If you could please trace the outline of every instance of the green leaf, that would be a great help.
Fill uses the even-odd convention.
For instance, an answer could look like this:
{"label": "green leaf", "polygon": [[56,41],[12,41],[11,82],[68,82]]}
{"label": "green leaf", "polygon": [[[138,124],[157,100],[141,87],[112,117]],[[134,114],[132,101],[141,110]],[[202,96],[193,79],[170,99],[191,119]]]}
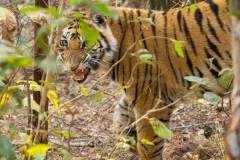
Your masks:
{"label": "green leaf", "polygon": [[203,95],[206,100],[213,103],[217,103],[223,99],[219,96],[211,92],[205,92],[204,95]]}
{"label": "green leaf", "polygon": [[[40,109],[39,103],[38,105],[35,101],[36,100],[31,99],[31,108],[39,113]],[[28,97],[24,98],[22,102],[24,106],[28,106],[28,98],[26,98]]]}
{"label": "green leaf", "polygon": [[88,95],[89,90],[85,88],[81,88],[81,92],[84,96]]}
{"label": "green leaf", "polygon": [[125,89],[129,88],[127,86],[123,86],[119,91],[121,93],[125,91]]}
{"label": "green leaf", "polygon": [[107,97],[105,94],[101,93],[100,94],[96,94],[95,98],[98,100],[102,100],[102,99]]}
{"label": "green leaf", "polygon": [[51,102],[52,102],[56,109],[57,108],[59,107],[58,103],[59,101],[57,95],[54,91],[50,90],[49,90],[47,94],[47,96]]}
{"label": "green leaf", "polygon": [[202,78],[194,76],[187,76],[183,78],[189,81],[198,83],[198,84],[207,86],[212,88],[216,88],[216,85],[207,78],[206,77]]}
{"label": "green leaf", "polygon": [[227,71],[227,70],[218,74],[222,75],[221,76],[217,81],[218,86],[219,86],[226,89],[232,89],[233,87],[233,82],[232,82],[234,75],[233,71]]}
{"label": "green leaf", "polygon": [[180,57],[184,58],[184,55],[182,49],[182,44],[183,42],[182,41],[178,41],[174,40],[173,43],[174,41],[174,47],[176,51]]}
{"label": "green leaf", "polygon": [[33,156],[33,159],[36,160],[45,160],[46,156],[46,153],[41,153],[43,154],[38,154]]}
{"label": "green leaf", "polygon": [[228,18],[230,18],[231,15],[228,11],[225,16]]}
{"label": "green leaf", "polygon": [[57,62],[56,58],[55,58],[52,56],[48,56],[44,59],[36,62],[36,65],[41,68],[45,71],[47,72],[48,71],[54,72],[56,70]]}
{"label": "green leaf", "polygon": [[61,152],[64,158],[64,160],[72,160],[73,158],[73,157],[69,152],[65,150],[61,150]]}
{"label": "green leaf", "polygon": [[140,139],[141,143],[154,146],[154,143],[146,139],[141,139],[141,141]]}
{"label": "green leaf", "polygon": [[88,49],[89,48],[90,48],[94,46],[98,40],[99,36],[99,32],[95,29],[91,28],[86,22],[82,21],[80,22],[81,26],[82,32],[84,38],[87,42]]}
{"label": "green leaf", "polygon": [[21,9],[20,11],[25,14],[29,12],[40,12],[41,11],[42,13],[43,9],[43,8],[38,7],[34,6],[26,6],[22,8]]}
{"label": "green leaf", "polygon": [[0,85],[1,87],[6,86],[6,85],[0,78]]}
{"label": "green leaf", "polygon": [[195,4],[188,6],[184,6],[184,8],[188,13],[189,9],[191,9],[195,10],[199,7]]}
{"label": "green leaf", "polygon": [[15,156],[12,145],[7,139],[0,134],[0,159],[13,160],[15,160]]}
{"label": "green leaf", "polygon": [[150,54],[143,54],[139,56],[140,60],[144,63],[146,63],[152,65],[152,62],[149,60],[152,59],[152,55]]}
{"label": "green leaf", "polygon": [[63,141],[53,139],[49,139],[49,141],[56,144],[60,146],[62,146],[68,149],[69,148],[67,143],[65,142],[61,142]]}
{"label": "green leaf", "polygon": [[153,129],[156,135],[165,139],[169,139],[171,138],[173,134],[171,130],[166,127],[163,123],[156,118],[149,118],[149,121],[152,126]]}
{"label": "green leaf", "polygon": [[48,9],[47,7],[46,13],[50,14],[55,17],[60,18],[61,16],[60,12],[58,12],[55,8],[49,7]]}
{"label": "green leaf", "polygon": [[152,18],[148,18],[138,17],[138,20],[143,21],[148,21],[150,24],[155,25]]}
{"label": "green leaf", "polygon": [[96,2],[91,5],[93,5],[93,9],[100,13],[101,14],[102,14],[108,17],[113,18],[117,18],[118,16],[118,12],[115,11],[109,8],[105,3],[100,2]]}
{"label": "green leaf", "polygon": [[70,132],[70,133],[67,131],[66,131],[61,134],[65,137],[71,137],[71,138],[75,137],[75,134]]}
{"label": "green leaf", "polygon": [[28,156],[34,156],[40,154],[46,153],[51,147],[49,145],[45,144],[37,144],[35,145],[31,145],[27,151]]}

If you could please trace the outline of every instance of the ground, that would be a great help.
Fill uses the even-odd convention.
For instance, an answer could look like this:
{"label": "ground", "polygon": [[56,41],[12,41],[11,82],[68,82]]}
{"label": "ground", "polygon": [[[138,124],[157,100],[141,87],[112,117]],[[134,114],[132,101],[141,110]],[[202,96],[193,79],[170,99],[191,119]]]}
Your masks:
{"label": "ground", "polygon": [[[48,138],[51,148],[48,152],[48,159],[63,159],[62,152],[69,151],[75,160],[93,160],[114,159],[118,160],[131,159],[139,159],[127,152],[118,144],[122,143],[114,133],[112,125],[112,120],[114,108],[122,94],[116,86],[112,83],[110,79],[106,78],[100,82],[85,96],[81,96],[66,105],[57,111],[52,103],[49,101],[49,111],[48,115],[51,115],[48,122],[49,127],[48,132]],[[175,133],[173,137],[165,142],[164,156],[166,160],[183,159],[199,159],[203,160],[208,159],[214,160],[225,159],[225,148],[226,134],[230,118],[229,111],[231,106],[228,98],[217,104],[209,103],[202,99],[193,99],[191,98],[179,104],[177,110],[172,114],[170,128]],[[23,159],[20,148],[26,143],[23,140],[28,130],[28,110],[26,106],[20,109],[12,108],[0,113],[0,133],[9,138],[13,145],[17,158],[15,159]],[[57,94],[60,100],[60,106],[64,104],[77,96],[70,97],[67,84],[70,78],[69,74],[60,75],[54,74],[53,77],[54,90]],[[21,22],[23,27],[17,41],[17,47],[31,48],[33,44],[33,34],[29,19],[25,17],[21,17]],[[14,76],[14,79],[10,85],[16,85],[17,80],[22,79],[27,79],[32,80],[32,68],[19,68]],[[98,75],[87,85],[89,86],[98,80]],[[26,91],[22,91],[22,98],[26,97]]]}

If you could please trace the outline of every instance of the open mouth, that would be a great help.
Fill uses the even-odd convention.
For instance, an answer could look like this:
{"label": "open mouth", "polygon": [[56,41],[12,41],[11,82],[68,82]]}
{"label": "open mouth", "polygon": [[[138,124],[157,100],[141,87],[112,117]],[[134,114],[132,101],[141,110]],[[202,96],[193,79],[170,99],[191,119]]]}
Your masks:
{"label": "open mouth", "polygon": [[81,69],[75,72],[73,72],[73,77],[72,75],[73,80],[78,81],[76,82],[80,83],[86,80],[87,77],[89,73],[89,69],[87,68],[83,68],[85,69]]}

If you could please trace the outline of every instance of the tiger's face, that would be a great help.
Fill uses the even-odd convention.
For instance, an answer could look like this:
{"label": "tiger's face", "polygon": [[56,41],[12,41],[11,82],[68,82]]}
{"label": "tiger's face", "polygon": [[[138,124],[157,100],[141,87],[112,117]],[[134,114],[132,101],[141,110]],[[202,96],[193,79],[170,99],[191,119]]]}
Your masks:
{"label": "tiger's face", "polygon": [[[108,70],[112,64],[111,64],[116,48],[117,43],[116,40],[112,34],[111,30],[107,24],[104,16],[97,14],[95,14],[90,16],[85,19],[88,25],[94,28],[101,33],[97,42],[90,48],[87,47],[87,42],[85,38],[82,34],[81,25],[79,22],[75,21],[63,29],[59,46],[58,59],[62,61],[63,63],[68,69],[72,74],[73,80],[79,83],[84,83],[90,80],[90,75],[104,71]],[[107,34],[109,36],[103,36]]]}

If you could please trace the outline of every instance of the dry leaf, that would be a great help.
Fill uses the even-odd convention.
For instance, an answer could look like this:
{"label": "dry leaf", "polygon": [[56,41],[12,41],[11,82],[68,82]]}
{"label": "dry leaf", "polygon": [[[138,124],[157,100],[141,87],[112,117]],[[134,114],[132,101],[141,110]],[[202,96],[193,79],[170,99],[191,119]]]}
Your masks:
{"label": "dry leaf", "polygon": [[0,37],[11,42],[14,42],[15,38],[15,34],[14,31],[16,30],[17,26],[17,22],[15,17],[13,13],[7,9],[5,8],[0,7]]}

